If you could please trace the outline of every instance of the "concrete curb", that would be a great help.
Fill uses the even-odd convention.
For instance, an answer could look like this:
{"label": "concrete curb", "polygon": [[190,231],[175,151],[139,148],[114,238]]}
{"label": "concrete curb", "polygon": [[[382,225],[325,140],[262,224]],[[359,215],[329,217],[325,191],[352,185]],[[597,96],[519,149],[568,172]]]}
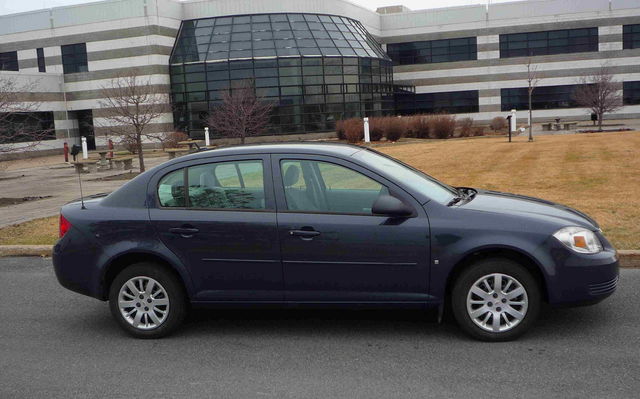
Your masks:
{"label": "concrete curb", "polygon": [[[49,245],[0,245],[0,257],[17,256],[51,256],[53,246]],[[618,252],[620,260],[620,266],[623,268],[640,268],[640,250],[619,250]]]}
{"label": "concrete curb", "polygon": [[0,257],[17,256],[51,256],[53,245],[0,245]]}

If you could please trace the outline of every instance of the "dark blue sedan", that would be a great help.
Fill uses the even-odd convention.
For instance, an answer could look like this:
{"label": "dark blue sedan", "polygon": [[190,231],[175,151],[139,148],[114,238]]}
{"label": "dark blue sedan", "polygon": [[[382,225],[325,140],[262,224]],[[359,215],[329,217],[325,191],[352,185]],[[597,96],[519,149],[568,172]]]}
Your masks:
{"label": "dark blue sedan", "polygon": [[512,340],[532,326],[543,301],[557,306],[596,303],[614,292],[618,279],[618,256],[593,219],[574,209],[541,199],[464,187],[452,187],[394,159],[367,148],[335,144],[276,144],[235,147],[200,152],[169,161],[140,175],[109,195],[64,205],[60,217],[60,239],[54,247],[53,261],[59,282],[71,290],[109,302],[114,317],[125,330],[138,338],[164,337],[181,324],[190,305],[309,305],[433,307],[451,312],[461,327],[475,338],[492,341]]}

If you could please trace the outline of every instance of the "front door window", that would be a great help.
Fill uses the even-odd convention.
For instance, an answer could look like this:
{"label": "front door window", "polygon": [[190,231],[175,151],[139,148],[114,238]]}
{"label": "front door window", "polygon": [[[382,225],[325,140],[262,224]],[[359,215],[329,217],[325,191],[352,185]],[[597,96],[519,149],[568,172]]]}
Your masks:
{"label": "front door window", "polygon": [[381,184],[360,173],[348,168],[328,162],[305,160],[281,160],[281,166],[287,210],[292,211],[329,213],[342,213],[371,215],[371,208],[380,194],[388,194],[388,189]]}

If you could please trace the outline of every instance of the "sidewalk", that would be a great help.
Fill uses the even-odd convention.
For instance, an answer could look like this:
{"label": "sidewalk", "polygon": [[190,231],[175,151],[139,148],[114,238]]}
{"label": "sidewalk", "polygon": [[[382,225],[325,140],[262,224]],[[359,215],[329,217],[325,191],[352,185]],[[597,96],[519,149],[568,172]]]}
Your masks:
{"label": "sidewalk", "polygon": [[[60,162],[62,157],[57,155],[57,161],[51,157],[44,157],[40,159],[8,161],[7,169],[0,176],[0,197],[7,198],[19,198],[31,196],[51,196],[51,198],[26,202],[16,205],[0,207],[0,227],[19,223],[38,218],[56,215],[64,204],[80,197],[80,192],[78,182],[78,176],[73,166]],[[83,192],[85,196],[112,191],[124,184],[128,180],[102,181],[95,181],[95,179],[122,174],[126,172],[122,170],[111,170],[102,172],[81,174]],[[145,157],[145,167],[149,169],[167,160],[166,156],[157,157]],[[134,173],[138,170],[137,158],[134,158]]]}

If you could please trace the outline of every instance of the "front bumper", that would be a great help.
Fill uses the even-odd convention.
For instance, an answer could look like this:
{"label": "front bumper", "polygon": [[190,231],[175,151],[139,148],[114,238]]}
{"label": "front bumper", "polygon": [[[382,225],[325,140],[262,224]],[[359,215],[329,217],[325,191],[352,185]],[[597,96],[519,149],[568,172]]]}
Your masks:
{"label": "front bumper", "polygon": [[550,304],[555,305],[577,306],[598,303],[614,293],[619,280],[619,262],[616,250],[610,247],[597,254],[589,255],[575,253],[565,248],[555,254],[556,261],[555,274],[548,277],[548,298]]}

